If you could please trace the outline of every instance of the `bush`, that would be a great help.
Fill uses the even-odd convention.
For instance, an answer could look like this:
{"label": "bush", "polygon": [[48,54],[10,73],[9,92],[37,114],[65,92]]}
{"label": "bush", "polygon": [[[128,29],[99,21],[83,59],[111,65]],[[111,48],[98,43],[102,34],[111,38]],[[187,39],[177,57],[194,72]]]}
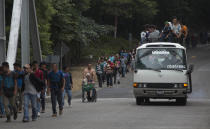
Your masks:
{"label": "bush", "polygon": [[128,50],[131,50],[136,47],[136,46],[138,42],[137,40],[134,40],[130,43],[129,41],[122,38],[118,38],[116,39],[112,37],[108,36],[103,36],[105,37],[102,37],[96,41],[91,43],[87,46],[84,47],[82,55],[85,56],[89,55],[93,55],[94,59],[98,59],[98,57],[103,56],[109,56],[113,54],[120,53],[118,52],[122,49]]}

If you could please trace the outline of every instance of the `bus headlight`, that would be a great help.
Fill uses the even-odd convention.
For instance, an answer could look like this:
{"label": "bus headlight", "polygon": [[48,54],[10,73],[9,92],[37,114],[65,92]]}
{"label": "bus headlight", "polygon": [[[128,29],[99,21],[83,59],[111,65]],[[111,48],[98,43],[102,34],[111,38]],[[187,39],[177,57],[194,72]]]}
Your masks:
{"label": "bus headlight", "polygon": [[139,86],[139,84],[137,83],[133,83],[133,87],[136,88],[140,87]]}
{"label": "bus headlight", "polygon": [[186,83],[184,83],[184,87],[188,87],[188,84]]}
{"label": "bus headlight", "polygon": [[133,83],[133,87],[136,88],[147,88],[147,85],[142,83]]}
{"label": "bus headlight", "polygon": [[185,88],[189,85],[187,83],[183,83],[185,84],[181,83],[179,84],[174,84],[174,88]]}
{"label": "bus headlight", "polygon": [[147,84],[142,84],[144,88],[147,88]]}

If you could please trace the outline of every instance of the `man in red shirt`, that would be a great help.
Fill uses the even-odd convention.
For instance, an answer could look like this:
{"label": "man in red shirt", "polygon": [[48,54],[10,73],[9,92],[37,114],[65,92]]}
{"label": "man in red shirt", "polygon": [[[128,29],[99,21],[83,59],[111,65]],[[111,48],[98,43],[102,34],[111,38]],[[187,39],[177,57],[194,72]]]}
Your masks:
{"label": "man in red shirt", "polygon": [[107,80],[107,87],[112,87],[113,85],[113,79],[112,81],[113,73],[114,63],[113,63],[109,60],[107,63],[107,67],[106,65],[105,69]]}
{"label": "man in red shirt", "polygon": [[[32,64],[34,73],[37,78],[39,78],[39,79],[44,81],[44,76],[42,70],[39,69],[39,65],[37,61],[34,61]],[[40,110],[41,106],[41,102],[40,98],[41,94],[45,93],[45,91],[41,91],[43,92],[37,94],[37,99],[38,97],[37,102],[37,116],[40,117],[40,112],[41,108]]]}

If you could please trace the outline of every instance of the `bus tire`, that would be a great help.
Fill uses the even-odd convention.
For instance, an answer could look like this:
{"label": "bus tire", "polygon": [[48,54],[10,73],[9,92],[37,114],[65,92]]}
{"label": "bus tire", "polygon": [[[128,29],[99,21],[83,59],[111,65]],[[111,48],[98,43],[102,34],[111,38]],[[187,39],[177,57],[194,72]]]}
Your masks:
{"label": "bus tire", "polygon": [[185,97],[181,98],[177,98],[176,101],[177,104],[185,106],[187,103],[187,98]]}
{"label": "bus tire", "polygon": [[142,105],[144,101],[144,99],[140,97],[136,97],[136,104],[138,105]]}

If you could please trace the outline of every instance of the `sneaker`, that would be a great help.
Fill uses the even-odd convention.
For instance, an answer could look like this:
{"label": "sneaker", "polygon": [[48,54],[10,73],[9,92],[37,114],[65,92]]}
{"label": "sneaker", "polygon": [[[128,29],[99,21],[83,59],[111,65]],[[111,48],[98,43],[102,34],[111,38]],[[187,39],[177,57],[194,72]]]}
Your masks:
{"label": "sneaker", "polygon": [[29,120],[27,119],[23,119],[22,122],[25,123],[29,122]]}
{"label": "sneaker", "polygon": [[36,121],[37,119],[36,118],[32,118],[32,121]]}
{"label": "sneaker", "polygon": [[14,114],[13,119],[16,120],[18,116],[17,112],[14,112]]}
{"label": "sneaker", "polygon": [[53,114],[52,117],[57,117],[57,114]]}
{"label": "sneaker", "polygon": [[19,109],[18,113],[22,113],[22,109]]}
{"label": "sneaker", "polygon": [[45,110],[42,110],[41,113],[45,113]]}
{"label": "sneaker", "polygon": [[59,110],[59,115],[62,115],[63,114],[63,110]]}
{"label": "sneaker", "polygon": [[7,116],[7,118],[6,122],[11,122],[11,120],[10,116]]}
{"label": "sneaker", "polygon": [[40,112],[38,112],[37,115],[39,118],[41,116]]}

